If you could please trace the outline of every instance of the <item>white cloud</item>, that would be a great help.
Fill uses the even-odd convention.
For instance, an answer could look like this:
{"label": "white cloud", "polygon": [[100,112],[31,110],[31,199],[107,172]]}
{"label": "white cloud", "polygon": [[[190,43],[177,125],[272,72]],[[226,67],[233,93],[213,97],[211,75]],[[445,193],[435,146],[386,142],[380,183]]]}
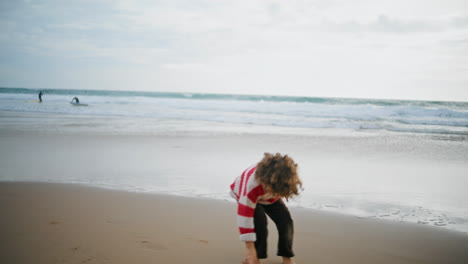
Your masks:
{"label": "white cloud", "polygon": [[[381,97],[407,98],[410,91],[430,91],[436,97],[447,99],[447,93],[441,89],[441,83],[448,83],[443,88],[460,92],[460,87],[468,85],[466,74],[468,57],[466,36],[468,32],[468,10],[465,1],[452,0],[448,1],[423,0],[405,1],[337,0],[333,1],[277,0],[221,0],[109,1],[33,1],[29,3],[0,5],[4,14],[0,19],[0,27],[4,33],[0,39],[0,46],[32,57],[51,58],[62,66],[63,70],[83,71],[90,81],[80,80],[80,86],[93,87],[92,82],[99,83],[101,88],[126,89],[132,83],[140,85],[141,90],[161,90],[201,92],[265,93],[322,96]],[[99,61],[91,71],[77,68],[76,61]],[[77,84],[66,77],[71,74],[63,74],[62,88]],[[117,76],[120,81],[104,80],[102,76]],[[410,96],[428,97],[427,92]],[[15,80],[20,87],[23,80]],[[14,58],[14,53],[3,56]],[[428,81],[428,74],[434,82]],[[42,81],[47,87],[47,79]]]}

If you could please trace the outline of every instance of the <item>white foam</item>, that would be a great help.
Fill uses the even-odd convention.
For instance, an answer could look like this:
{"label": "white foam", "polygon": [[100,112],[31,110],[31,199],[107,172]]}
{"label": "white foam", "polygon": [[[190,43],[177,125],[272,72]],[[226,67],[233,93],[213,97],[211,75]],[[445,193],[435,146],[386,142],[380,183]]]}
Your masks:
{"label": "white foam", "polygon": [[415,105],[392,105],[384,106],[360,104],[337,104],[261,101],[225,100],[203,100],[187,98],[170,98],[135,96],[130,97],[114,96],[81,96],[81,102],[88,104],[88,107],[72,107],[68,102],[72,100],[69,95],[43,95],[44,103],[31,103],[35,96],[23,94],[11,94],[1,93],[0,98],[0,110],[8,111],[37,112],[79,115],[142,117],[158,120],[190,120],[236,124],[247,124],[294,128],[344,128],[354,130],[379,130],[416,133],[468,135],[468,109],[463,109],[459,107],[449,108],[443,108],[423,107]]}

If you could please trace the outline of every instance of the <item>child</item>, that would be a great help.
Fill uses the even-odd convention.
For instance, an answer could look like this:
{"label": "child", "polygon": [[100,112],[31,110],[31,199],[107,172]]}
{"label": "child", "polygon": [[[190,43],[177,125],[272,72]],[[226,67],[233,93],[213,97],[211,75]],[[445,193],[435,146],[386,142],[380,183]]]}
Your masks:
{"label": "child", "polygon": [[292,250],[293,238],[293,223],[289,211],[285,205],[281,198],[290,198],[298,194],[302,184],[297,174],[297,166],[291,158],[286,155],[265,153],[263,159],[257,164],[244,171],[241,176],[237,177],[231,186],[231,196],[238,201],[238,208],[237,215],[240,234],[240,240],[245,242],[247,251],[244,264],[260,264],[259,259],[267,258],[267,219],[265,213],[273,220],[277,227],[279,235],[278,248],[277,255],[283,257],[283,264],[294,264],[291,258],[295,255]]}

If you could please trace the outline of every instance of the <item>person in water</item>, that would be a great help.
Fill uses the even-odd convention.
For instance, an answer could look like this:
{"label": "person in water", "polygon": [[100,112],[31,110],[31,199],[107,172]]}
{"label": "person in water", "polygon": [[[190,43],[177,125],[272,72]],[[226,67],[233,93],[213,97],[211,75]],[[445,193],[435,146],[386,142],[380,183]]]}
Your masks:
{"label": "person in water", "polygon": [[79,104],[79,99],[76,97],[75,96],[72,100],[72,102],[73,104],[75,100],[75,103]]}
{"label": "person in water", "polygon": [[39,99],[39,102],[42,103],[42,97],[43,93],[41,90],[38,95]]}
{"label": "person in water", "polygon": [[265,153],[263,158],[260,162],[244,171],[241,176],[237,177],[230,187],[232,197],[237,200],[238,206],[237,211],[238,225],[240,233],[240,240],[246,243],[246,255],[243,264],[260,264],[259,259],[263,259],[267,258],[267,235],[268,235],[266,214],[270,217],[276,225],[279,234],[277,255],[282,257],[284,264],[294,264],[293,258],[293,237],[294,233],[292,216],[281,198],[287,199],[297,195],[302,187],[302,183],[297,173],[297,164],[287,155]]}

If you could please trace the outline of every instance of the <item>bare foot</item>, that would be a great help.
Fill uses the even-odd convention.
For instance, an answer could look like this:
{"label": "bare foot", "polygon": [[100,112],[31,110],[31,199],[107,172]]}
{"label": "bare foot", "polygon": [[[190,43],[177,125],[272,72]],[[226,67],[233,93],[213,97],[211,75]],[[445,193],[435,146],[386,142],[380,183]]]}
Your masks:
{"label": "bare foot", "polygon": [[292,259],[287,257],[283,257],[283,264],[296,264]]}

